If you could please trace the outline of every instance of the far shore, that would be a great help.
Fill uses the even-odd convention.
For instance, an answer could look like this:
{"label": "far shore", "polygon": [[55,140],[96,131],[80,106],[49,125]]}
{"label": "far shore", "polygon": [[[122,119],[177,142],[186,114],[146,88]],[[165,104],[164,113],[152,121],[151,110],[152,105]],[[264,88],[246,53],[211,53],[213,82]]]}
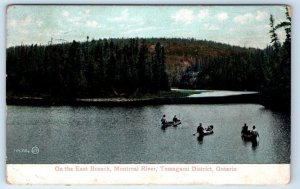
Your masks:
{"label": "far shore", "polygon": [[239,103],[249,103],[260,104],[260,97],[259,93],[251,93],[247,94],[242,94],[222,96],[214,96],[188,97],[156,97],[150,98],[125,98],[121,97],[111,98],[78,98],[70,100],[71,99],[54,99],[38,97],[7,97],[6,101],[7,105],[14,105],[37,106],[49,106],[74,105],[90,106],[88,105],[97,106],[139,106],[152,105],[175,104],[216,104]]}

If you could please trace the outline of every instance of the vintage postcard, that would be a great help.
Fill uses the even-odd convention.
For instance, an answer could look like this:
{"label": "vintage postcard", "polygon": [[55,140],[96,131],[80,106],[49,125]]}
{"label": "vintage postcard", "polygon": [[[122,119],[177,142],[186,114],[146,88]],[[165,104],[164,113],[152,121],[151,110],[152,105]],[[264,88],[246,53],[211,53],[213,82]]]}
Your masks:
{"label": "vintage postcard", "polygon": [[8,5],[6,12],[6,67],[7,139],[7,183],[19,185],[38,184],[191,184],[220,185],[224,184],[255,185],[284,185],[290,182],[291,107],[291,7],[283,5],[81,5]]}

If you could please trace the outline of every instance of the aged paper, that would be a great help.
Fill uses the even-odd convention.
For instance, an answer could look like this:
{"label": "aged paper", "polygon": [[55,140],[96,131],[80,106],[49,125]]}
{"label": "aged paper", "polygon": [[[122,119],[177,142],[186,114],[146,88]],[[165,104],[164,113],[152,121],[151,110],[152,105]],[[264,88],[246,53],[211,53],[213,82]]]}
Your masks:
{"label": "aged paper", "polygon": [[290,182],[291,107],[291,7],[284,5],[154,5],[8,5],[6,11],[6,59],[7,149],[7,183],[20,185],[39,184],[149,184],[258,185],[284,185]]}

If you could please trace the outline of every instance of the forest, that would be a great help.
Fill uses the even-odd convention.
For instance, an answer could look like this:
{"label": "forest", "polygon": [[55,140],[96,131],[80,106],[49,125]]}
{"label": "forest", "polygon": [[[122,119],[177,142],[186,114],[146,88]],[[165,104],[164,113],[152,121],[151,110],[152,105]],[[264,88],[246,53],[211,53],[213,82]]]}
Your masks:
{"label": "forest", "polygon": [[40,46],[36,45],[12,47],[7,49],[7,90],[8,94],[17,95],[44,96],[50,96],[54,98],[67,98],[90,97],[104,97],[116,95],[127,95],[138,92],[143,93],[149,92],[154,93],[161,90],[170,90],[168,79],[165,67],[165,59],[164,48],[158,41],[155,45],[154,49],[151,53],[143,39],[108,39],[88,41],[88,37],[86,42],[76,42],[61,44],[50,44],[46,46]]}
{"label": "forest", "polygon": [[[88,36],[84,42],[75,41],[56,44],[40,45],[36,44],[15,46],[7,48],[6,54],[7,62],[7,97],[16,96],[20,97],[24,96],[41,97],[56,99],[96,98],[121,96],[126,98],[148,93],[156,94],[160,91],[170,91],[170,87],[179,88],[223,90],[248,90],[261,92],[261,103],[268,107],[290,110],[291,80],[291,18],[286,10],[286,20],[276,25],[273,16],[270,14],[270,45],[264,49],[246,48],[224,44],[212,41],[180,38],[117,38],[90,40]],[[283,43],[279,42],[277,31],[281,28],[285,29],[286,37]]]}

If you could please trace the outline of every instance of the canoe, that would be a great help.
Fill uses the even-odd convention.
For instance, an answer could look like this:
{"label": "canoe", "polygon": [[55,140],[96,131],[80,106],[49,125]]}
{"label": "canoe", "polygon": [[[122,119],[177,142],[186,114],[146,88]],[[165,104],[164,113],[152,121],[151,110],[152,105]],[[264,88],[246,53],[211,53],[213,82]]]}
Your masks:
{"label": "canoe", "polygon": [[210,131],[204,130],[203,133],[205,135],[209,135],[214,133],[213,130],[208,130]]}
{"label": "canoe", "polygon": [[213,130],[213,125],[208,126],[210,127],[204,129],[203,132],[204,133],[199,133],[199,137],[200,136],[210,135],[214,133]]}
{"label": "canoe", "polygon": [[213,130],[208,130],[204,129],[202,134],[200,135],[209,135],[214,133]]}
{"label": "canoe", "polygon": [[164,128],[162,129],[172,126],[176,127],[177,126],[182,123],[180,122],[182,121],[178,121],[176,122],[171,121],[163,124],[162,125],[161,127]]}
{"label": "canoe", "polygon": [[246,141],[250,141],[254,142],[257,141],[257,136],[255,135],[242,133],[241,136],[242,140]]}
{"label": "canoe", "polygon": [[180,120],[176,122],[173,122],[173,126],[175,127],[181,124],[181,121]]}
{"label": "canoe", "polygon": [[166,128],[170,126],[173,126],[173,122],[168,122],[163,124],[162,123],[162,128]]}

